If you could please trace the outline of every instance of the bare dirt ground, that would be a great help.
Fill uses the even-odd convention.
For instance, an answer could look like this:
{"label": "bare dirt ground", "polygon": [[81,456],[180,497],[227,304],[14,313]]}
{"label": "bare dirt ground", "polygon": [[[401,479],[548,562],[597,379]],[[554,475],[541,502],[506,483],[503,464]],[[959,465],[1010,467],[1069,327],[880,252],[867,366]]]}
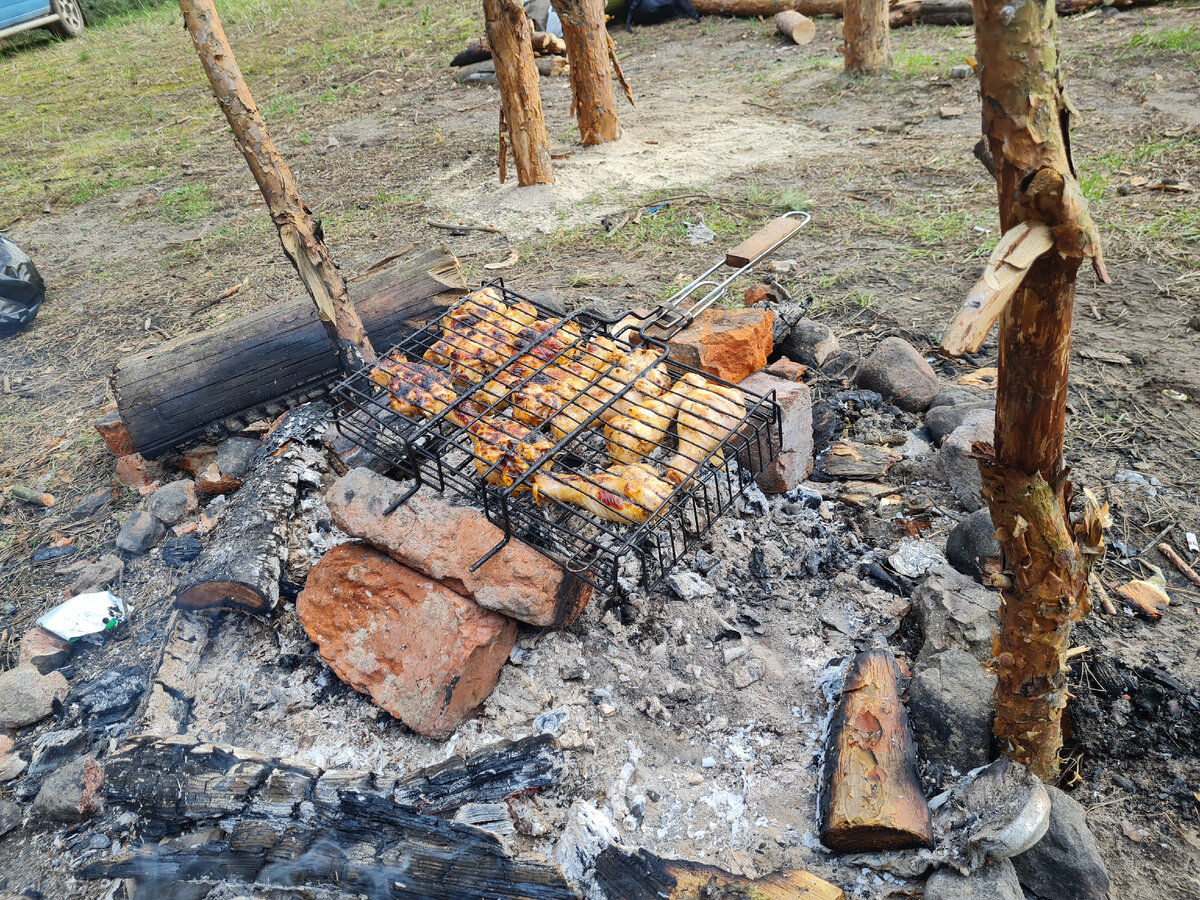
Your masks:
{"label": "bare dirt ground", "polygon": [[[897,71],[876,83],[842,77],[833,21],[820,21],[814,44],[788,47],[762,22],[712,19],[613,34],[638,105],[622,108],[623,140],[583,151],[569,118],[566,80],[543,80],[557,183],[529,190],[496,183],[496,89],[454,85],[442,64],[449,39],[432,36],[393,58],[374,39],[327,70],[247,72],[262,104],[288,97],[271,124],[345,272],[355,272],[411,241],[446,240],[474,281],[517,248],[519,262],[498,272],[524,290],[555,290],[571,301],[652,302],[719,252],[687,245],[683,225],[703,215],[722,245],[785,208],[807,207],[814,221],[786,251],[800,263],[786,285],[851,348],[865,352],[890,333],[932,350],[998,236],[993,182],[970,153],[978,135],[977,81],[949,75],[974,49],[971,29],[915,28],[893,32]],[[507,669],[494,703],[446,747],[421,740],[327,676],[291,616],[276,635],[232,615],[219,622],[197,734],[271,753],[304,755],[321,765],[416,766],[528,729],[532,710],[566,709],[566,730],[583,742],[576,782],[548,800],[528,800],[528,846],[544,850],[574,791],[604,804],[617,773],[638,752],[635,782],[651,800],[634,841],[662,853],[705,858],[741,872],[802,864],[866,897],[908,888],[846,869],[813,843],[813,759],[822,706],[812,684],[824,664],[898,625],[905,604],[829,564],[815,579],[787,558],[898,540],[840,505],[836,523],[733,517],[707,549],[726,558],[721,593],[689,609],[661,594],[590,609],[574,628],[521,640],[534,658]],[[87,424],[108,398],[107,373],[126,354],[300,294],[255,190],[194,67],[183,82],[157,86],[142,64],[122,90],[157,87],[158,118],[126,125],[136,138],[157,128],[164,96],[198,109],[176,144],[155,150],[156,170],[81,203],[58,195],[6,202],[0,222],[36,259],[51,288],[35,327],[0,344],[0,483],[36,486],[59,498],[49,511],[10,501],[0,511],[1,653],[61,594],[70,577],[28,558],[34,549],[69,539],[84,558],[105,550],[135,496],[115,491],[112,511],[79,524],[68,517],[76,498],[112,483],[114,463]],[[1161,7],[1067,19],[1061,24],[1068,87],[1079,113],[1072,136],[1075,159],[1104,236],[1112,286],[1080,273],[1067,452],[1077,482],[1114,501],[1114,538],[1137,551],[1162,533],[1200,532],[1200,105],[1200,61],[1195,12]],[[1165,566],[1174,604],[1159,622],[1096,613],[1079,629],[1072,689],[1088,702],[1065,783],[1085,806],[1114,880],[1113,897],[1200,897],[1200,760],[1174,724],[1200,721],[1200,594]],[[153,656],[162,640],[170,584],[133,568],[121,590],[139,610],[120,641],[80,662],[82,676]],[[742,693],[726,686],[712,634],[733,621],[772,674]],[[67,897],[49,861],[70,858],[28,839],[0,844],[0,859],[32,867],[26,885]],[[258,37],[298,48],[327,32],[293,22],[256,31],[248,14],[246,29],[230,28],[235,47]],[[738,583],[752,545],[787,549],[773,565],[768,598]],[[852,603],[860,624],[847,635],[821,620],[827,591]],[[1115,719],[1114,665],[1143,687],[1130,715]],[[994,338],[975,359],[938,364],[947,383],[995,360]],[[140,38],[153,51],[176,60],[183,35],[165,26]],[[355,22],[368,35],[420,12],[386,7]],[[427,220],[490,224],[508,233],[449,237]],[[688,639],[701,644],[715,681],[685,677]],[[1100,573],[1109,582],[1148,572],[1111,550]],[[943,488],[912,476],[905,494],[956,509]],[[599,220],[660,205],[668,207],[606,237]],[[595,688],[606,690],[622,713],[610,720],[595,713]],[[1129,470],[1158,481],[1152,494],[1116,481]],[[670,701],[671,722],[638,705],[648,694]],[[593,672],[585,687],[560,676],[578,658]],[[1123,353],[1126,365],[1079,358],[1080,349]],[[438,13],[470,25],[473,7],[454,2]],[[264,668],[244,685],[229,679],[250,661]],[[1153,189],[1164,182],[1191,182],[1192,192]],[[651,663],[625,673],[620,660],[646,657]],[[240,293],[213,305],[218,293],[245,280]],[[953,518],[934,518],[931,533],[944,536]],[[16,61],[0,54],[0,86]],[[21,149],[6,143],[4,163],[14,166]],[[268,702],[271,681],[288,692]]]}

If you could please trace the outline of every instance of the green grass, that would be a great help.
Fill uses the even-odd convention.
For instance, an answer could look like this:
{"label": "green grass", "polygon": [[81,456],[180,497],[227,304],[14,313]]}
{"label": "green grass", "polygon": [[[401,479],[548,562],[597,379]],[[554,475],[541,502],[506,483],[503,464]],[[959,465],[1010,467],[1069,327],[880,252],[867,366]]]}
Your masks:
{"label": "green grass", "polygon": [[212,213],[215,207],[211,197],[211,190],[207,185],[200,183],[191,183],[172,188],[162,195],[158,203],[160,215],[173,222],[184,223],[194,222]]}
{"label": "green grass", "polygon": [[[177,165],[228,142],[225,125],[186,33],[181,27],[178,4],[161,0],[102,0],[85,6],[92,26],[76,41],[58,41],[42,32],[30,32],[20,40],[0,41],[0,161],[0,219],[0,225],[50,202],[58,211],[127,187],[153,183],[178,170]],[[337,114],[317,111],[362,96],[365,90],[352,80],[375,70],[397,73],[437,68],[479,29],[481,15],[472,0],[447,0],[439,3],[402,0],[380,10],[348,0],[221,0],[220,11],[240,65],[268,121],[281,137],[302,123],[311,133]]]}
{"label": "green grass", "polygon": [[1200,26],[1192,25],[1166,28],[1158,30],[1145,29],[1135,34],[1127,43],[1127,48],[1180,52],[1190,54],[1200,54]]}

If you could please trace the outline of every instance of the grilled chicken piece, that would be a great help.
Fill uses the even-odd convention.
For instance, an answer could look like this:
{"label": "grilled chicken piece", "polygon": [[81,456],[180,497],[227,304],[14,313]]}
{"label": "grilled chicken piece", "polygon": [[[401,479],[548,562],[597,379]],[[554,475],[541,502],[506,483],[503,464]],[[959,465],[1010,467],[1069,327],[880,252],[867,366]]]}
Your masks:
{"label": "grilled chicken piece", "polygon": [[[695,373],[688,373],[676,383],[674,390],[681,394],[677,419],[677,429],[679,440],[678,453],[667,463],[666,478],[677,486],[690,476],[710,452],[730,436],[746,413],[744,396],[740,390],[716,384]],[[718,452],[716,459],[724,458]]]}
{"label": "grilled chicken piece", "polygon": [[[375,383],[387,388],[391,396],[388,402],[389,407],[396,412],[409,417],[423,416],[431,418],[439,414],[458,399],[448,376],[438,369],[425,363],[408,361],[405,357],[385,356],[372,367],[370,377]],[[450,418],[460,424],[464,424],[466,414],[456,411]]]}
{"label": "grilled chicken piece", "polygon": [[574,351],[568,349],[580,336],[579,326],[574,323],[562,324],[546,320],[539,320],[524,329],[519,336],[519,341],[524,350],[523,356],[501,368],[482,390],[482,397],[485,403],[499,410],[504,409],[509,400],[509,394],[526,380],[543,371],[554,371],[550,364],[556,361],[565,361]]}
{"label": "grilled chicken piece", "polygon": [[660,398],[644,396],[634,390],[621,399],[628,402],[623,413],[619,413],[610,418],[604,429],[608,452],[614,461],[622,463],[637,463],[646,459],[664,440],[672,422],[676,416],[682,395],[669,391]]}
{"label": "grilled chicken piece", "polygon": [[[511,419],[484,415],[467,428],[473,443],[477,471],[491,484],[509,488],[529,469],[543,459],[555,445],[544,437],[531,440],[532,430]],[[548,462],[541,467],[543,472],[551,467]],[[528,490],[528,485],[523,485],[519,490]]]}
{"label": "grilled chicken piece", "polygon": [[589,477],[565,473],[538,472],[533,476],[532,487],[535,500],[541,502],[542,496],[578,506],[605,520],[625,524],[642,524],[659,512],[673,489],[671,484],[663,480],[660,471],[651,465],[642,463],[629,465],[618,465]]}
{"label": "grilled chicken piece", "polygon": [[505,304],[499,292],[489,287],[476,292],[441,319],[442,337],[423,355],[426,361],[449,369],[456,380],[466,384],[476,384],[483,381],[513,356],[529,328],[537,321],[537,310],[525,300],[513,305]]}

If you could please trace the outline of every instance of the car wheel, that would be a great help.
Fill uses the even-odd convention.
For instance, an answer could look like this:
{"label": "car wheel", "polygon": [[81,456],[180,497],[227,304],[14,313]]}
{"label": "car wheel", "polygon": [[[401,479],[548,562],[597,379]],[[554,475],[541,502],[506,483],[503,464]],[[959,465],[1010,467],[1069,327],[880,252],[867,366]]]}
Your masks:
{"label": "car wheel", "polygon": [[84,31],[85,25],[84,17],[79,0],[51,0],[52,11],[59,16],[59,21],[49,26],[50,30],[61,38],[73,38],[79,36]]}

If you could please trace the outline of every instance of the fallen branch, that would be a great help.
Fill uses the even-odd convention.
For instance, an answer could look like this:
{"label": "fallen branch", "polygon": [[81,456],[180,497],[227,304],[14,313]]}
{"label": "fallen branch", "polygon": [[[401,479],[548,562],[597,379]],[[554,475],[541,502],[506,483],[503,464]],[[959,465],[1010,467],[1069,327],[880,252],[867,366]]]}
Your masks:
{"label": "fallen branch", "polygon": [[1191,582],[1196,586],[1200,586],[1200,575],[1183,560],[1179,555],[1169,544],[1163,543],[1158,543],[1158,550]]}

